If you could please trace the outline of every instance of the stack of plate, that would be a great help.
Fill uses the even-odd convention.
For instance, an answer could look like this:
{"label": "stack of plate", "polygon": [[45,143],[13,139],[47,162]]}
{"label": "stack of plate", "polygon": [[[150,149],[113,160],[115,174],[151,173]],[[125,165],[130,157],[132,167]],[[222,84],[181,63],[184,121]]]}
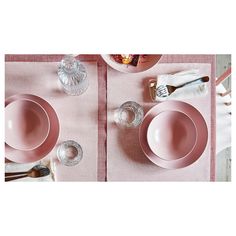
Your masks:
{"label": "stack of plate", "polygon": [[185,167],[199,159],[205,149],[208,138],[208,132],[206,123],[200,112],[194,107],[187,103],[179,101],[167,101],[154,106],[145,116],[143,122],[140,128],[139,137],[142,150],[149,159],[158,166],[169,169],[173,169]]}
{"label": "stack of plate", "polygon": [[55,111],[49,103],[43,99],[37,96],[28,94],[19,94],[14,96],[7,98],[5,102],[5,146],[6,158],[14,162],[21,163],[26,163],[38,161],[44,157],[52,150],[56,143],[59,135],[59,121]]}

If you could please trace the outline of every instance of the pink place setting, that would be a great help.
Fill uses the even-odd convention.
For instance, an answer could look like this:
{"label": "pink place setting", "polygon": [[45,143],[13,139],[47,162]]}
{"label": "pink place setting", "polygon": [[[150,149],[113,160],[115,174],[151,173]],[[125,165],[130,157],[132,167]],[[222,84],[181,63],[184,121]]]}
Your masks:
{"label": "pink place setting", "polygon": [[112,54],[92,55],[13,55],[7,54],[5,58],[5,181],[157,181],[216,181],[216,74],[215,55]]}

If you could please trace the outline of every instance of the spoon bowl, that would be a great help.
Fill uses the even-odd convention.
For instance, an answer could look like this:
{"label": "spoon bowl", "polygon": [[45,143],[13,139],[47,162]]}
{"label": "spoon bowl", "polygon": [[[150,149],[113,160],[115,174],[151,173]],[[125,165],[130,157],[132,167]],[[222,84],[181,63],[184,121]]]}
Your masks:
{"label": "spoon bowl", "polygon": [[41,165],[40,164],[33,167],[29,170],[24,172],[15,172],[5,173],[5,181],[9,181],[18,179],[28,177],[35,178],[44,177],[50,174],[50,170],[47,166]]}

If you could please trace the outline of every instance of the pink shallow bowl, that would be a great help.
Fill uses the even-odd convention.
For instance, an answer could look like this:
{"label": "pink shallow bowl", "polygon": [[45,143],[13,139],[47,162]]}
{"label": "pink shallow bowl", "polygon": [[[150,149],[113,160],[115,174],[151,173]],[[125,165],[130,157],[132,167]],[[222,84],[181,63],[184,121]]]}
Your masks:
{"label": "pink shallow bowl", "polygon": [[166,111],[159,114],[153,118],[148,127],[147,132],[147,141],[149,146],[153,153],[163,159],[168,160],[173,160],[181,158],[187,155],[193,148],[196,142],[197,134],[195,126],[192,120],[188,116],[181,112],[177,111]]}
{"label": "pink shallow bowl", "polygon": [[[184,102],[178,101],[167,101],[159,104],[155,106],[151,109],[149,111],[145,116],[139,131],[139,139],[141,147],[144,153],[152,162],[161,167],[169,169],[173,169],[182,168],[190,165],[199,159],[204,151],[207,144],[208,136],[208,132],[206,122],[201,114],[196,108],[189,104]],[[148,129],[153,119],[162,113],[167,111],[171,111],[183,113],[192,120],[196,130],[194,133],[194,127],[190,124],[191,122],[186,117],[183,119],[187,119],[189,124],[188,123],[187,127],[191,127],[192,135],[196,137],[196,141],[191,150],[194,138],[190,138],[193,140],[190,143],[189,148],[190,152],[189,152],[183,157],[179,158],[175,158],[180,156],[172,155],[172,159],[166,156],[159,157],[161,156],[156,155],[150,147],[148,141]],[[180,153],[184,155],[184,151]],[[164,148],[164,155],[166,151]],[[165,116],[169,116],[169,114]]]}
{"label": "pink shallow bowl", "polygon": [[8,145],[16,149],[23,150],[32,150],[40,146],[44,142],[48,135],[50,126],[49,119],[47,114],[45,110],[39,104],[29,100],[20,99],[13,102],[9,104],[5,107],[5,140]]}
{"label": "pink shallow bowl", "polygon": [[157,64],[160,59],[162,55],[156,55],[152,54],[141,57],[137,66],[127,65],[116,62],[111,56],[110,54],[104,54],[102,55],[101,55],[105,62],[114,69],[125,73],[136,73],[145,71],[149,69],[155,65],[156,64]]}
{"label": "pink shallow bowl", "polygon": [[32,101],[40,105],[45,111],[48,117],[50,126],[49,132],[45,140],[41,145],[36,148],[32,150],[20,150],[13,148],[7,144],[5,142],[5,157],[9,160],[18,163],[28,163],[37,161],[41,159],[47,155],[54,147],[57,141],[59,134],[59,121],[57,115],[55,111],[49,103],[43,99],[39,97],[34,95],[24,94],[19,94],[13,96],[6,99],[5,103],[5,107],[14,102],[19,100],[23,100]]}

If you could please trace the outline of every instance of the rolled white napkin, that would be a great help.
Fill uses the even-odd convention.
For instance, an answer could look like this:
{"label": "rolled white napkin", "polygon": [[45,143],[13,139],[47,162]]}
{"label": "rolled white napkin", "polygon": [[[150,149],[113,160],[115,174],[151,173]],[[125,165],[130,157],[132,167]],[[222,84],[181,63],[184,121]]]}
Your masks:
{"label": "rolled white napkin", "polygon": [[[171,99],[177,100],[195,98],[193,97],[205,96],[208,92],[208,87],[207,83],[204,83],[196,81],[198,82],[193,82],[193,84],[189,84],[183,87],[177,89],[167,97],[158,97],[156,94],[155,99],[157,101],[163,101]],[[199,70],[193,69],[195,70],[191,70],[179,72],[175,74],[168,74],[158,75],[156,83],[156,88],[161,85],[165,85],[180,86],[188,82],[193,81],[197,79],[199,79],[207,75],[199,74]]]}

